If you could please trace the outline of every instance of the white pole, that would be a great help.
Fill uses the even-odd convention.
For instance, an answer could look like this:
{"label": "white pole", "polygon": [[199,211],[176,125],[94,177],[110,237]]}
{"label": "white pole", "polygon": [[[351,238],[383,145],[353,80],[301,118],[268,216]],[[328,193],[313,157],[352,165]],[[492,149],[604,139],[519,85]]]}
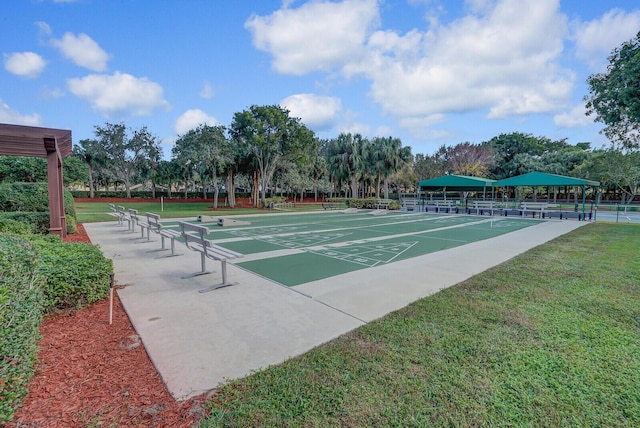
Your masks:
{"label": "white pole", "polygon": [[163,198],[161,195],[161,212],[163,212]]}
{"label": "white pole", "polygon": [[112,323],[113,313],[113,301],[114,281],[114,273],[110,274],[110,292],[109,313],[109,325],[113,324]]}

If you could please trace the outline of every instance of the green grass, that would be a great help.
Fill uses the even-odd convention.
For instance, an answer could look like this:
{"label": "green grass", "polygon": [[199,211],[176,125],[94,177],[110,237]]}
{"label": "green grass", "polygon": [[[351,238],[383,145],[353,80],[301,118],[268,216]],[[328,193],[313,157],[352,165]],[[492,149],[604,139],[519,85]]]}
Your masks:
{"label": "green grass", "polygon": [[[225,208],[214,211],[212,202],[166,202],[161,206],[160,202],[136,202],[133,199],[132,202],[118,203],[115,205],[121,205],[128,209],[130,208],[137,209],[139,213],[152,212],[161,215],[162,218],[178,218],[195,217],[199,215],[234,215],[256,213],[264,213],[268,211],[251,208],[241,208],[231,209]],[[109,215],[110,210],[107,202],[76,202],[75,204],[78,222],[85,223],[114,220],[114,217]]]}
{"label": "green grass", "polygon": [[221,387],[209,404],[210,415],[201,426],[253,427],[257,426],[310,427],[340,426],[455,427],[629,427],[640,426],[640,259],[638,251],[640,225],[591,224],[528,252],[512,260],[367,325],[296,358]]}
{"label": "green grass", "polygon": [[[160,202],[136,202],[134,198],[130,202],[118,203],[115,205],[121,205],[128,209],[137,209],[139,213],[152,212],[161,215],[162,218],[177,218],[196,217],[200,215],[220,216],[231,215],[256,214],[277,213],[284,211],[272,210],[266,210],[251,208],[236,208],[232,209],[219,207],[218,211],[214,211],[212,202],[181,202],[174,201],[170,202],[166,202],[161,206]],[[114,220],[114,217],[109,215],[110,210],[108,202],[74,202],[79,223],[87,223]],[[304,204],[296,204],[295,208],[290,211],[300,212],[318,210],[322,210],[321,204],[314,204],[306,203]]]}

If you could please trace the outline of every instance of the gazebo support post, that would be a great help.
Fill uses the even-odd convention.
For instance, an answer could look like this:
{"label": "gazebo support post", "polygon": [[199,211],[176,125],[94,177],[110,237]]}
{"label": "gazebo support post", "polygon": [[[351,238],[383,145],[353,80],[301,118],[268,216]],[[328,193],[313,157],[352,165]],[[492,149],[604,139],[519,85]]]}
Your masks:
{"label": "gazebo support post", "polygon": [[62,166],[62,161],[55,138],[44,137],[44,144],[47,154],[49,206],[50,216],[50,224],[49,233],[58,235],[62,238],[66,237],[66,220],[64,212],[63,187]]}

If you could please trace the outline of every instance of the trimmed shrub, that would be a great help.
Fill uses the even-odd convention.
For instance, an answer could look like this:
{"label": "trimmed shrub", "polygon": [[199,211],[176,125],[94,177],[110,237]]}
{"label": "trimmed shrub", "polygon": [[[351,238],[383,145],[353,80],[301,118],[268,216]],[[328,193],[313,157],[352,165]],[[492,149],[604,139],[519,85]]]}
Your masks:
{"label": "trimmed shrub", "polygon": [[13,219],[7,218],[3,218],[0,212],[0,233],[6,233],[18,235],[22,235],[31,234],[35,233],[35,228],[34,224],[30,223],[21,222]]}
{"label": "trimmed shrub", "polygon": [[45,312],[52,312],[59,309],[80,309],[107,296],[109,292],[110,282],[110,275],[113,271],[112,261],[104,256],[98,247],[87,243],[63,243],[57,235],[34,235],[28,239],[35,245],[40,257],[39,272],[46,279],[43,288],[45,296]]}
{"label": "trimmed shrub", "polygon": [[77,232],[77,223],[75,219],[71,216],[70,215],[66,215],[65,217],[66,221],[66,228],[67,234],[73,234]]}
{"label": "trimmed shrub", "polygon": [[274,205],[279,203],[283,203],[286,201],[286,197],[280,196],[277,196],[273,197],[265,198],[265,208],[270,208]]}
{"label": "trimmed shrub", "polygon": [[34,367],[37,360],[38,344],[41,337],[39,328],[42,318],[42,311],[44,299],[41,288],[42,279],[37,269],[38,259],[36,251],[33,245],[17,236],[0,233],[0,392],[0,425],[12,419],[15,411],[28,392],[28,383],[34,372]]}
{"label": "trimmed shrub", "polygon": [[[29,229],[28,233],[48,234],[50,223],[50,216],[48,212],[0,212],[0,222],[5,221],[10,221],[16,223],[21,223],[27,225]],[[72,234],[77,232],[76,220],[70,215],[65,215],[67,233]],[[15,233],[22,234],[26,232],[17,232]]]}
{"label": "trimmed shrub", "polygon": [[[47,183],[0,183],[0,211],[5,211],[12,212],[16,211],[35,212],[49,212],[48,187]],[[65,214],[69,215],[75,219],[77,219],[72,195],[69,191],[65,189],[63,195],[65,210]]]}
{"label": "trimmed shrub", "polygon": [[48,212],[22,212],[19,211],[15,212],[0,212],[0,219],[7,219],[31,225],[33,233],[48,234],[48,231],[50,223],[50,217]]}

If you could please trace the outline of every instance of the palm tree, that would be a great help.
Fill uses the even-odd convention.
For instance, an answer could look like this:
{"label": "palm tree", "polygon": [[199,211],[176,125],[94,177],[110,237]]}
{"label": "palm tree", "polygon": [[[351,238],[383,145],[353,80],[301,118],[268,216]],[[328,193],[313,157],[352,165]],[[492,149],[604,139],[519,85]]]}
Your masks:
{"label": "palm tree", "polygon": [[331,168],[337,177],[350,179],[351,183],[351,198],[358,198],[358,178],[362,171],[363,160],[361,147],[364,145],[366,140],[359,134],[341,133],[338,137],[331,142],[331,158],[329,162]]}
{"label": "palm tree", "polygon": [[399,138],[385,137],[376,139],[376,144],[379,148],[380,146],[378,155],[381,167],[380,169],[384,182],[384,198],[389,199],[389,177],[402,169],[405,165],[411,161],[411,147],[402,147],[402,143]]}

